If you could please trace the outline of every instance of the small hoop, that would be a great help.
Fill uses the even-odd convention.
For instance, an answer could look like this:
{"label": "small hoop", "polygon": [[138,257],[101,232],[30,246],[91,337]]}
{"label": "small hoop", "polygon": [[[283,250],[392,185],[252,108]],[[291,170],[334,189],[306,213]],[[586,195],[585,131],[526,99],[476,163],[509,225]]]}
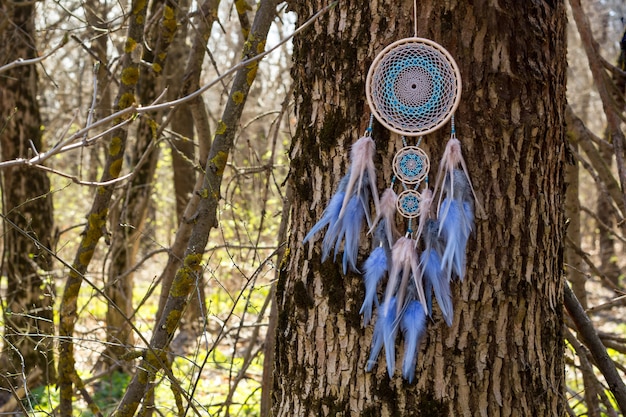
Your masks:
{"label": "small hoop", "polygon": [[420,215],[420,210],[421,194],[414,190],[409,190],[404,191],[398,195],[397,202],[397,209],[402,216],[409,219],[415,218]]}
{"label": "small hoop", "polygon": [[431,40],[415,37],[399,40],[387,46],[374,60],[368,72],[366,83],[366,96],[372,112],[382,125],[390,130],[401,135],[414,136],[424,135],[437,129],[448,121],[458,106],[461,92],[461,77],[457,64],[447,50]]}
{"label": "small hoop", "polygon": [[394,157],[392,165],[394,173],[399,180],[406,184],[416,184],[421,182],[425,179],[429,172],[430,166],[429,159],[426,153],[421,148],[414,146],[406,146],[401,149]]}

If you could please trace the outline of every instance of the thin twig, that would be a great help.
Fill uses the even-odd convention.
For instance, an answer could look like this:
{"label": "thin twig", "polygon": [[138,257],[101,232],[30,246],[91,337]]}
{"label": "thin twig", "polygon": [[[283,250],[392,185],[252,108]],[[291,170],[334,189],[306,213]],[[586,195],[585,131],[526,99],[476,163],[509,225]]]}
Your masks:
{"label": "thin twig", "polygon": [[[615,238],[623,243],[626,243],[626,238],[615,232],[611,226],[603,222],[594,211],[589,208],[585,206],[581,205],[581,210],[587,214],[595,220],[597,226],[604,232]],[[614,209],[612,205],[611,204],[611,209]]]}
{"label": "thin twig", "polygon": [[626,305],[626,295],[616,298],[606,303],[590,308],[586,310],[587,314],[593,314],[602,311],[611,309],[615,307],[621,307]]}
{"label": "thin twig", "polygon": [[[81,279],[95,291],[99,295],[108,301],[111,301],[110,297],[92,281],[66,261],[59,257],[55,253],[40,242],[33,236],[19,227],[4,215],[0,212],[0,218],[4,220],[8,225],[27,238],[31,240],[49,255],[53,257],[63,265],[70,270],[81,276]],[[133,331],[143,343],[147,350],[159,360],[157,352],[152,349],[149,342],[141,331],[136,326],[131,319],[124,317]],[[81,339],[74,336],[70,337],[59,335],[57,338],[60,342],[65,340],[74,342]],[[124,313],[117,304],[112,303],[110,304],[119,314],[124,315]],[[186,401],[191,401],[190,397],[186,395]],[[164,367],[164,362],[159,364]],[[100,342],[106,344],[107,342],[102,341]],[[172,383],[176,383],[176,381],[172,381]]]}
{"label": "thin twig", "polygon": [[81,185],[93,187],[107,186],[112,185],[116,183],[124,181],[134,176],[134,171],[114,179],[107,181],[100,182],[96,181],[82,181],[76,176],[69,174],[63,172],[43,165],[38,164],[36,165],[32,165],[33,167],[71,180],[75,183]]}
{"label": "thin twig", "polygon": [[[26,417],[29,413],[29,412],[23,403],[23,398],[29,398],[27,389],[35,385],[43,373],[42,369],[34,368],[24,382],[24,386],[15,389],[10,382],[8,385],[12,393],[12,395],[9,400],[0,407],[0,413],[9,415],[19,407]],[[3,378],[7,379],[7,375],[2,374]],[[32,404],[29,404],[32,408]]]}
{"label": "thin twig", "polygon": [[623,289],[619,287],[608,278],[605,274],[601,272],[595,264],[590,258],[588,254],[586,253],[568,237],[566,237],[566,244],[570,245],[575,252],[579,255],[598,277],[609,287],[620,294],[623,293]]}
{"label": "thin twig", "polygon": [[[100,64],[99,62],[96,62],[93,67],[92,76],[93,74],[93,88],[92,101],[88,113],[87,121],[86,122],[86,126],[90,126],[93,120],[93,116],[95,112],[95,107],[97,103],[98,91],[98,79],[97,75]],[[84,139],[87,139],[87,133],[86,131]]]}
{"label": "thin twig", "polygon": [[[578,158],[594,178],[599,187],[604,187],[619,208],[622,216],[626,213],[626,206],[622,197],[619,183],[615,178],[610,168],[600,153],[597,147],[612,146],[604,141],[598,138],[587,128],[582,120],[574,113],[572,109],[568,106],[565,113],[568,133],[574,137],[570,139],[576,141],[584,151],[596,172],[594,173],[588,163],[581,158]],[[594,141],[597,146],[594,146]]]}
{"label": "thin twig", "polygon": [[29,59],[24,59],[20,58],[1,67],[0,68],[0,74],[7,71],[17,67],[36,64],[42,62],[64,46],[68,41],[68,36],[69,35],[65,34],[60,43],[55,47],[48,52],[38,57]]}

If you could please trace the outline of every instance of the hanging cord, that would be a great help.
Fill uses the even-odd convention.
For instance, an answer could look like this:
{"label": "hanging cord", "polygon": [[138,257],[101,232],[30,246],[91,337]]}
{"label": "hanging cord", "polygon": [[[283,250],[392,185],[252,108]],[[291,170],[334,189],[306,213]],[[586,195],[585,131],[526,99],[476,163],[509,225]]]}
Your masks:
{"label": "hanging cord", "polygon": [[414,0],[414,36],[417,37],[417,0]]}
{"label": "hanging cord", "polygon": [[451,138],[456,138],[455,118],[454,115],[454,114],[453,113],[450,119],[451,123]]}
{"label": "hanging cord", "polygon": [[365,136],[367,136],[371,137],[373,128],[373,114],[370,114],[369,122],[365,132]]}

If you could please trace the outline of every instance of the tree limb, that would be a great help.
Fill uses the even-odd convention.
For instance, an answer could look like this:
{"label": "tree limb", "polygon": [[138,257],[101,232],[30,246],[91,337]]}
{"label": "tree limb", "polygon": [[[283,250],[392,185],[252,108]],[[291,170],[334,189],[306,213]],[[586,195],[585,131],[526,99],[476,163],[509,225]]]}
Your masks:
{"label": "tree limb", "polygon": [[574,322],[581,340],[590,351],[598,368],[603,374],[616,401],[622,413],[626,412],[626,387],[606,349],[597,334],[593,324],[567,284],[564,284],[564,300],[565,306],[570,316]]}
{"label": "tree limb", "polygon": [[0,67],[0,74],[9,70],[16,67],[35,64],[39,63],[43,61],[52,55],[58,50],[67,44],[69,38],[67,33],[66,33],[59,44],[52,49],[46,53],[40,56],[35,58],[27,59],[20,58],[5,65]]}
{"label": "tree limb", "polygon": [[578,143],[585,153],[596,172],[598,177],[606,187],[608,193],[620,209],[622,219],[626,214],[626,208],[621,190],[620,185],[616,180],[610,168],[606,163],[600,154],[594,143],[595,142],[593,133],[588,130],[584,123],[573,111],[570,106],[567,106],[565,114],[568,133],[572,135],[574,140]]}

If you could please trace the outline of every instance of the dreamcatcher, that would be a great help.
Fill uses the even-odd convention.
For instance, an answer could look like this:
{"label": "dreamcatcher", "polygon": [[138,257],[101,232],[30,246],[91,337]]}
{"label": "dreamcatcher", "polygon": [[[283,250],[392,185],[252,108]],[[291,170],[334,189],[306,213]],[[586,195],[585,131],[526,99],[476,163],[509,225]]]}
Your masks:
{"label": "dreamcatcher", "polygon": [[[392,377],[395,367],[395,343],[398,332],[402,333],[405,345],[402,372],[405,379],[413,381],[420,341],[424,334],[428,316],[432,316],[432,294],[434,294],[445,322],[450,327],[454,316],[450,284],[455,277],[463,281],[465,272],[467,240],[474,227],[474,207],[475,195],[455,132],[454,113],[460,101],[461,79],[459,70],[453,58],[444,48],[431,40],[418,38],[416,28],[414,37],[399,40],[384,48],[374,60],[367,75],[366,95],[372,114],[364,136],[352,145],[349,172],[341,181],[322,217],[306,236],[305,243],[324,228],[328,227],[322,243],[322,262],[332,254],[335,259],[343,244],[343,272],[350,270],[360,273],[357,264],[359,242],[364,222],[373,236],[375,247],[362,266],[365,288],[365,298],[360,312],[367,326],[372,319],[373,309],[377,309],[371,351],[366,368],[370,372],[384,346],[388,373]],[[373,116],[387,129],[401,136],[402,146],[392,160],[394,175],[388,188],[379,196],[376,186],[376,170],[374,164],[375,145],[371,136]],[[429,184],[430,158],[420,146],[426,135],[450,122],[451,134],[440,163],[433,190]],[[404,234],[398,231],[396,223],[397,214],[405,218],[408,226]],[[376,211],[376,217],[370,215],[371,201]],[[378,298],[379,288],[383,293],[382,301]],[[409,144],[409,139],[415,139],[415,144]]]}

